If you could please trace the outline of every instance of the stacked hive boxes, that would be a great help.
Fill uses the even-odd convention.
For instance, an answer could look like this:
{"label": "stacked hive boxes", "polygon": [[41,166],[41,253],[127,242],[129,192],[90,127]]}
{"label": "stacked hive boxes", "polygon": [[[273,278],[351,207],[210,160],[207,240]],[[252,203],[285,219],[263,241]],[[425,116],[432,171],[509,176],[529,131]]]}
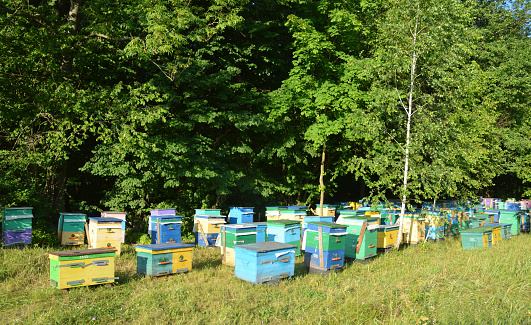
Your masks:
{"label": "stacked hive boxes", "polygon": [[491,236],[491,246],[496,244],[502,240],[501,228],[503,228],[498,224],[485,224],[484,229],[490,229],[492,233]]}
{"label": "stacked hive boxes", "polygon": [[297,256],[301,255],[300,247],[301,231],[300,221],[292,220],[267,220],[267,233],[268,241],[273,241],[292,245],[296,246],[296,251],[295,255]]}
{"label": "stacked hive boxes", "polygon": [[233,207],[229,209],[228,222],[231,224],[253,223],[254,208],[250,207]]}
{"label": "stacked hive boxes", "polygon": [[302,233],[303,235],[305,231],[309,222],[328,222],[333,223],[334,221],[334,216],[305,216],[302,225]]}
{"label": "stacked hive boxes", "polygon": [[4,246],[23,245],[31,244],[32,232],[32,207],[14,207],[10,208],[2,208],[2,242]]}
{"label": "stacked hive boxes", "polygon": [[196,212],[194,220],[195,244],[199,246],[208,247],[214,245],[219,234],[221,229],[221,225],[226,224],[225,217],[221,215],[221,210],[217,209],[196,209],[195,212]]}
{"label": "stacked hive boxes", "polygon": [[167,243],[165,244],[139,245],[134,246],[137,253],[137,273],[149,276],[158,276],[187,272],[192,269],[192,254],[194,245],[190,244],[172,243]]}
{"label": "stacked hive boxes", "polygon": [[112,283],[118,278],[114,276],[115,270],[114,265],[115,253],[115,249],[108,249],[101,248],[97,249],[92,249],[52,252],[48,253],[50,261],[50,284],[54,287],[60,289],[65,289],[73,287]]}
{"label": "stacked hive boxes", "polygon": [[151,210],[150,222],[151,240],[151,244],[170,244],[181,243],[181,222],[182,217],[175,214],[175,209],[158,209],[156,210]]}
{"label": "stacked hive boxes", "polygon": [[304,263],[310,269],[310,273],[324,273],[333,270],[341,269],[343,267],[345,258],[346,226],[333,223],[323,222],[309,222],[305,238],[305,254]]}
{"label": "stacked hive boxes", "polygon": [[251,223],[245,223],[246,225],[250,225],[256,227],[256,243],[261,243],[267,241],[267,223],[265,222],[255,222]]}
{"label": "stacked hive boxes", "polygon": [[262,243],[247,244],[235,246],[236,257],[235,264],[235,276],[241,279],[254,283],[262,283],[274,280],[288,278],[294,276],[295,262],[295,246],[287,244],[275,242],[266,242]]}
{"label": "stacked hive boxes", "polygon": [[280,219],[285,220],[294,220],[298,221],[303,222],[306,215],[306,207],[302,206],[289,206],[285,209],[280,209]]}
{"label": "stacked hive boxes", "polygon": [[336,207],[335,205],[323,204],[322,210],[320,205],[317,205],[316,209],[316,213],[318,216],[335,217]]}
{"label": "stacked hive boxes", "polygon": [[58,225],[58,234],[60,241],[61,245],[83,245],[85,241],[86,219],[86,215],[81,213],[66,213],[62,212],[60,215]]}
{"label": "stacked hive boxes", "polygon": [[256,243],[256,226],[248,224],[227,224],[221,226],[221,230],[219,240],[221,248],[222,260],[223,265],[235,266],[235,247],[239,245],[249,244]]}
{"label": "stacked hive boxes", "polygon": [[281,209],[287,209],[287,206],[268,206],[270,207],[266,207],[266,219],[267,221],[272,220],[279,220],[281,215]]}
{"label": "stacked hive boxes", "polygon": [[512,224],[511,225],[511,235],[514,236],[519,235],[521,231],[521,221],[522,215],[521,211],[517,210],[500,210],[500,223]]}
{"label": "stacked hive boxes", "polygon": [[89,217],[88,231],[89,230],[88,236],[89,248],[100,248],[109,249],[116,251],[116,255],[119,256],[121,252],[121,236],[122,220],[113,218]]}
{"label": "stacked hive boxes", "polygon": [[346,230],[345,256],[350,259],[356,260],[361,262],[363,261],[372,259],[377,253],[377,246],[379,223],[378,225],[379,218],[366,216],[349,216],[343,218],[341,224],[347,227]]}
{"label": "stacked hive boxes", "polygon": [[101,213],[101,217],[108,218],[106,217],[112,218],[116,218],[122,220],[121,237],[121,243],[125,243],[125,238],[126,218],[126,214],[125,212],[111,211],[102,211]]}

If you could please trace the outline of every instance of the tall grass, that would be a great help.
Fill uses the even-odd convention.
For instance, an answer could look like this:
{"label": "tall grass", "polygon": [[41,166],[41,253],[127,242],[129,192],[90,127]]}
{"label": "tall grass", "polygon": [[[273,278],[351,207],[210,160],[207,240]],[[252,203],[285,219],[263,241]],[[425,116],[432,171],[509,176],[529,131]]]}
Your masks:
{"label": "tall grass", "polygon": [[195,248],[193,260],[193,270],[188,273],[156,278],[145,278],[136,274],[136,252],[128,244],[116,260],[116,274],[120,279],[114,287],[99,286],[74,288],[65,293],[49,286],[49,263],[46,248],[0,249],[0,324],[33,324],[124,323],[157,324],[189,323],[194,324],[315,324],[319,323],[344,324],[531,324],[531,235],[520,235],[490,248],[470,251],[462,250],[459,239],[410,247],[377,257],[373,262],[366,264],[351,263],[345,266],[342,272],[326,276],[306,274],[302,258],[297,259],[295,277],[280,282],[276,285],[254,285],[234,277],[234,268],[222,265],[219,249]]}

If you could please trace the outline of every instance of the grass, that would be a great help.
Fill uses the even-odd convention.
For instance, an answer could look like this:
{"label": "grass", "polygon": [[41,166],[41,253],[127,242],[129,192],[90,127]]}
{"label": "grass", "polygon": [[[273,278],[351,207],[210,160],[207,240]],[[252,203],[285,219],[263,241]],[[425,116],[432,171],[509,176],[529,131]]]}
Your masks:
{"label": "grass", "polygon": [[121,256],[116,259],[116,276],[120,277],[118,284],[110,288],[104,286],[82,287],[63,292],[49,286],[49,264],[47,252],[60,248],[0,249],[0,324],[67,324],[102,323],[171,324],[175,323],[208,324],[414,324],[531,324],[531,235],[523,234],[487,249],[468,251],[462,250],[459,238],[437,243],[428,243],[379,256],[369,264],[347,264],[341,273],[324,276],[307,274],[301,257],[297,258],[295,277],[280,282],[276,285],[254,285],[234,277],[234,268],[222,265],[219,249],[195,248],[193,260],[193,270],[188,273],[156,278],[145,278],[136,274],[136,254],[132,246],[126,244]]}

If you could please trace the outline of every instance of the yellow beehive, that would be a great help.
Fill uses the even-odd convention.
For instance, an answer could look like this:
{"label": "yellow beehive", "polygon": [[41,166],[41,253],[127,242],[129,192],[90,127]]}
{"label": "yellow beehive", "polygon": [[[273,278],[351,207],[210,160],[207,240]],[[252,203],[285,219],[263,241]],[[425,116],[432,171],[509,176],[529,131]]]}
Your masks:
{"label": "yellow beehive", "polygon": [[425,237],[425,218],[417,215],[405,215],[404,217],[402,233],[402,243],[408,244],[412,244],[414,245],[424,241]]}
{"label": "yellow beehive", "polygon": [[378,230],[377,233],[377,248],[380,249],[385,249],[390,248],[394,246],[398,237],[399,230],[399,226],[397,225],[381,225]]}
{"label": "yellow beehive", "polygon": [[89,223],[88,227],[89,229],[88,240],[90,248],[103,248],[112,249],[116,250],[116,256],[119,256],[121,252],[121,236],[122,220],[114,218],[89,218]]}
{"label": "yellow beehive", "polygon": [[208,234],[216,234],[220,233],[221,225],[226,224],[225,216],[205,215],[196,215],[194,221],[195,225],[195,231],[200,232],[202,228],[203,233]]}
{"label": "yellow beehive", "polygon": [[61,241],[62,245],[83,245],[84,243],[85,238],[85,234],[86,233],[82,232],[63,231],[59,234],[61,234]]}
{"label": "yellow beehive", "polygon": [[221,247],[222,260],[222,264],[227,265],[233,267],[235,266],[235,252],[234,248],[225,247]]}

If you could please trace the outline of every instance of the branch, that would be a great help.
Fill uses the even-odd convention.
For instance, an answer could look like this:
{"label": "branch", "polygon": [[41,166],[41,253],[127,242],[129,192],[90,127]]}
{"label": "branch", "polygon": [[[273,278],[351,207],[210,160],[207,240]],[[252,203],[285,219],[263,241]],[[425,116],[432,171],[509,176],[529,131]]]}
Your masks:
{"label": "branch", "polygon": [[30,19],[35,21],[41,24],[42,25],[48,25],[51,23],[45,18],[39,14],[32,15],[28,13],[21,11],[18,10],[18,8],[15,10],[10,9],[5,6],[6,5],[0,4],[0,10],[4,11],[14,16],[22,17]]}
{"label": "branch", "polygon": [[103,38],[108,40],[117,41],[125,41],[134,39],[139,37],[134,36],[118,38],[111,37],[103,34],[97,33],[93,33],[89,35],[88,35],[83,38],[83,40],[85,40],[92,37],[98,37]]}

